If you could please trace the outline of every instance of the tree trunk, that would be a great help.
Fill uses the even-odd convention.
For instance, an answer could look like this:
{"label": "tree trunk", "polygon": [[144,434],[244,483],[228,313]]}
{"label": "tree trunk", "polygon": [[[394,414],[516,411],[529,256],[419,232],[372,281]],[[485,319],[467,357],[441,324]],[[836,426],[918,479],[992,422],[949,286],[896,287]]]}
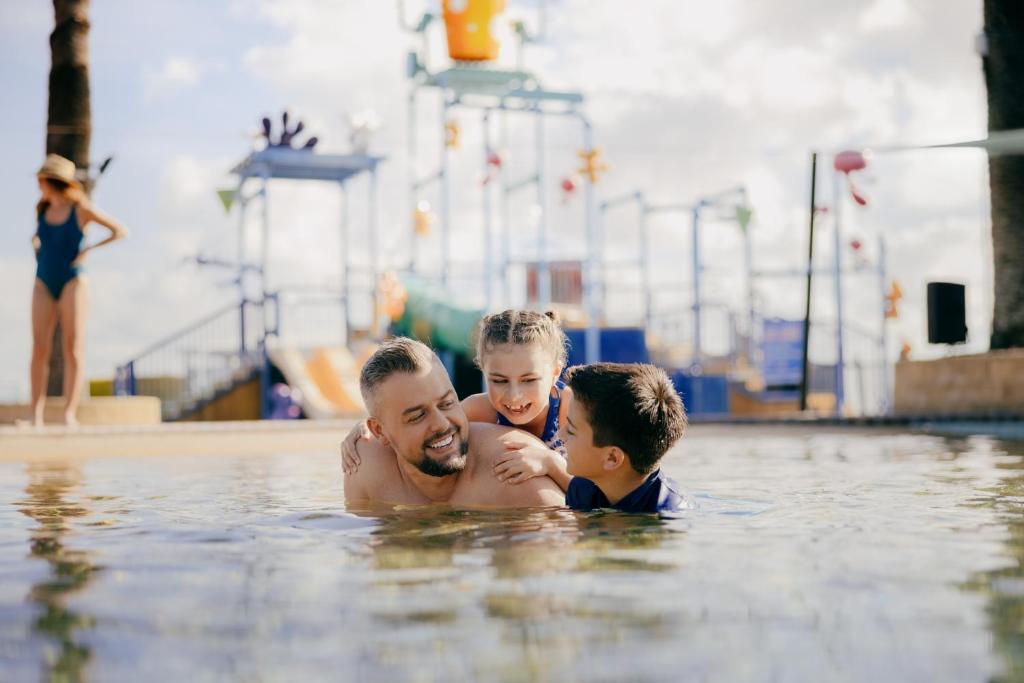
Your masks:
{"label": "tree trunk", "polygon": [[[79,169],[88,169],[91,134],[91,113],[88,66],[89,0],[54,0],[55,27],[50,36],[51,66],[49,77],[49,92],[46,152],[58,154],[73,161]],[[58,397],[63,391],[64,364],[59,322],[54,335],[47,394]]]}
{"label": "tree trunk", "polygon": [[[1024,347],[1024,155],[989,156],[992,232],[994,263],[994,300],[992,333],[990,344],[992,349]],[[1019,0],[984,0],[984,16],[986,47],[983,64],[987,88],[989,132],[1024,128],[1024,3]]]}

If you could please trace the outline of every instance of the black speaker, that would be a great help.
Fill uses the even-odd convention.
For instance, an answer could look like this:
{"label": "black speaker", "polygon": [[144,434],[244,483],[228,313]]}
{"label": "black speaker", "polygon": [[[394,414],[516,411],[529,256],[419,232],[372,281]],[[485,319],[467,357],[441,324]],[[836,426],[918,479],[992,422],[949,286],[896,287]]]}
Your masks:
{"label": "black speaker", "polygon": [[953,344],[966,342],[967,330],[965,316],[965,285],[945,282],[929,282],[927,286],[928,328],[928,342],[934,344]]}

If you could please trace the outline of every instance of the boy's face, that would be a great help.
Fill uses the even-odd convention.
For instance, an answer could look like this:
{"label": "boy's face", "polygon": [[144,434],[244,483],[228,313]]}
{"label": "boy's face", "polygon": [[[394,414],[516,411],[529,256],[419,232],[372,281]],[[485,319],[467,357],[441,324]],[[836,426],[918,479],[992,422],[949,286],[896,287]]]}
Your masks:
{"label": "boy's face", "polygon": [[595,447],[593,439],[593,432],[587,412],[580,401],[575,400],[570,403],[567,418],[567,423],[561,427],[561,437],[565,445],[567,460],[567,470],[570,475],[591,479],[600,478],[606,469],[609,447]]}

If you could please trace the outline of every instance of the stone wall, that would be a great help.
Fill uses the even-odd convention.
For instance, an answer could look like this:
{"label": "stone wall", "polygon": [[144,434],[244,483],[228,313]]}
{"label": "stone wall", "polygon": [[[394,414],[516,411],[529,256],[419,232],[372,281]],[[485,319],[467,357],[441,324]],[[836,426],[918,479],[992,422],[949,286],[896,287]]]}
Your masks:
{"label": "stone wall", "polygon": [[981,354],[956,356],[928,361],[901,361],[896,366],[894,408],[895,414],[910,415],[1005,415],[1024,416],[1024,349],[1009,349]]}

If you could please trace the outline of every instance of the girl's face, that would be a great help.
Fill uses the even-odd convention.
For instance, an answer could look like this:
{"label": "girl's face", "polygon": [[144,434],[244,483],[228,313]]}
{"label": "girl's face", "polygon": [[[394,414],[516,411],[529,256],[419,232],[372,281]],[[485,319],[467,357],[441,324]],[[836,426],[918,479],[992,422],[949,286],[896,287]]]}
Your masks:
{"label": "girl's face", "polygon": [[548,409],[550,391],[561,370],[556,365],[549,350],[543,348],[538,344],[502,344],[492,348],[483,357],[483,369],[487,384],[488,397],[493,407],[514,425],[526,425]]}
{"label": "girl's face", "polygon": [[44,177],[39,176],[37,177],[42,199],[52,204],[66,201],[66,196],[64,192]]}

